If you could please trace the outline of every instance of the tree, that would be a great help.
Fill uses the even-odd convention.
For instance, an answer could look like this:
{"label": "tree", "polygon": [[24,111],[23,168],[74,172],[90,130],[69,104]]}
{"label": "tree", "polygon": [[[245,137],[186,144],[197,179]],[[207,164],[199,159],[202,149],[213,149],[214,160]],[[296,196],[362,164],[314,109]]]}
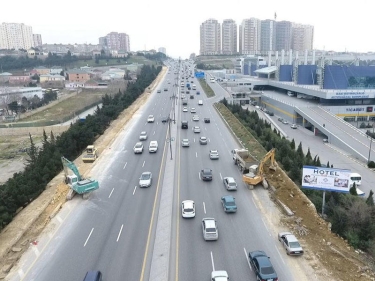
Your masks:
{"label": "tree", "polygon": [[328,160],[326,167],[327,166],[329,169],[330,165],[329,161]]}
{"label": "tree", "polygon": [[366,204],[369,206],[374,206],[374,201],[373,196],[374,194],[372,190],[371,189],[368,197],[366,200]]}
{"label": "tree", "polygon": [[17,114],[19,111],[19,107],[17,101],[14,101],[8,104],[8,109]]}
{"label": "tree", "polygon": [[301,158],[305,157],[304,156],[303,150],[302,147],[302,142],[300,142],[297,149],[297,153],[300,157]]}
{"label": "tree", "polygon": [[29,164],[30,165],[32,166],[36,164],[38,155],[38,149],[35,145],[32,138],[31,134],[29,133],[30,144],[30,148],[27,152],[28,155],[30,159],[28,160],[27,160]]}
{"label": "tree", "polygon": [[294,137],[290,143],[291,149],[295,150],[295,142]]}
{"label": "tree", "polygon": [[320,167],[321,165],[320,159],[318,155],[316,162],[316,166]]}
{"label": "tree", "polygon": [[349,192],[352,196],[353,195],[357,196],[358,194],[357,193],[356,186],[355,182],[354,182],[352,187],[350,188]]}

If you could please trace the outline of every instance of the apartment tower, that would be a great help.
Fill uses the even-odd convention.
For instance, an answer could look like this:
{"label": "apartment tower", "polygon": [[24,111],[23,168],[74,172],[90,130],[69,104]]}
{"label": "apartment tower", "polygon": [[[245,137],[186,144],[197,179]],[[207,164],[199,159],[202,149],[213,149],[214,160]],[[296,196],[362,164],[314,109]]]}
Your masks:
{"label": "apartment tower", "polygon": [[200,55],[214,55],[221,54],[221,33],[220,24],[217,20],[213,19],[209,19],[207,20],[201,24],[200,29]]}
{"label": "apartment tower", "polygon": [[295,24],[293,27],[292,38],[292,49],[295,51],[302,51],[302,52],[306,50],[311,51],[313,48],[314,31],[314,27],[310,25]]}
{"label": "apartment tower", "polygon": [[26,50],[34,46],[34,42],[33,38],[32,27],[26,25],[22,23],[2,23],[0,26],[0,49],[24,49]]}
{"label": "apartment tower", "polygon": [[122,50],[128,52],[130,51],[130,42],[129,37],[130,36],[125,33],[111,32],[105,36],[105,41],[102,37],[98,39],[101,44],[105,43],[107,48],[111,50]]}
{"label": "apartment tower", "polygon": [[34,47],[37,47],[42,46],[42,39],[41,34],[33,34],[33,41]]}
{"label": "apartment tower", "polygon": [[276,22],[276,51],[280,51],[283,50],[287,51],[291,49],[292,43],[292,39],[293,23],[288,21],[278,21],[280,22]]}
{"label": "apartment tower", "polygon": [[261,28],[260,30],[261,25],[261,21],[258,19],[254,18],[250,18],[248,19],[244,19],[241,24],[239,30],[239,50],[240,54],[255,54],[260,50]]}
{"label": "apartment tower", "polygon": [[234,20],[230,19],[227,19],[223,21],[222,28],[222,54],[230,55],[238,53],[237,52],[237,25]]}
{"label": "apartment tower", "polygon": [[268,20],[262,20],[261,23],[261,50],[264,54],[265,53],[269,51],[275,51],[276,47],[276,21],[267,19]]}

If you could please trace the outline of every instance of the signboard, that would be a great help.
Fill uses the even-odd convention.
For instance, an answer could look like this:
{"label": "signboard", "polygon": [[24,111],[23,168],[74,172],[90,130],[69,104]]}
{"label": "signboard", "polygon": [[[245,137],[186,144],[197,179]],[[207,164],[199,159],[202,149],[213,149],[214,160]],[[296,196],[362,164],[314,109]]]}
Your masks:
{"label": "signboard", "polygon": [[362,99],[375,98],[375,91],[371,89],[370,90],[366,89],[362,90],[343,89],[341,90],[327,90],[327,93],[326,98],[329,99]]}
{"label": "signboard", "polygon": [[349,193],[350,185],[349,181],[351,170],[329,168],[310,166],[303,166],[302,185],[303,188],[314,189],[325,191],[333,191],[338,192]]}
{"label": "signboard", "polygon": [[205,77],[205,73],[203,72],[195,72],[195,77],[198,78],[204,78]]}

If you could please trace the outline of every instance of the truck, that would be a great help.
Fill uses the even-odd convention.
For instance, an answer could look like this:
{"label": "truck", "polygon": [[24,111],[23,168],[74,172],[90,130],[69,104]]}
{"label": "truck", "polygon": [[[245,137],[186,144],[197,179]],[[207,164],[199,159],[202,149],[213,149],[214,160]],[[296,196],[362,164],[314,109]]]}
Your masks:
{"label": "truck", "polygon": [[[99,188],[99,184],[97,180],[95,180],[88,178],[83,178],[79,172],[75,164],[64,157],[61,157],[61,159],[63,166],[65,177],[64,182],[70,187],[70,191],[67,195],[67,200],[71,200],[74,196],[77,193],[83,196],[83,199],[87,199],[91,192]],[[72,173],[74,174],[69,174],[69,169]]]}
{"label": "truck", "polygon": [[234,149],[230,152],[232,152],[233,160],[234,160],[234,164],[238,166],[239,170],[243,173],[248,173],[249,171],[250,166],[251,166],[258,163],[257,162],[256,160],[250,153],[247,149]]}
{"label": "truck", "polygon": [[97,150],[94,145],[88,145],[86,149],[85,154],[82,158],[82,160],[85,164],[86,163],[94,162],[98,156],[97,154]]}

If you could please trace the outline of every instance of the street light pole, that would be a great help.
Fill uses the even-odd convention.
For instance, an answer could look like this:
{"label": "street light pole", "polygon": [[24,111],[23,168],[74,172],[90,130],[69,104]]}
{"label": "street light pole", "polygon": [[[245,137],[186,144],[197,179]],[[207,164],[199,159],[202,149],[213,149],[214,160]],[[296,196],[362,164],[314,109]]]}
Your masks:
{"label": "street light pole", "polygon": [[372,137],[374,133],[374,126],[373,129],[372,135],[369,135],[370,139],[370,143],[369,152],[367,164],[369,164],[370,160],[371,162],[370,156],[371,158],[371,150],[373,139],[373,137]]}

